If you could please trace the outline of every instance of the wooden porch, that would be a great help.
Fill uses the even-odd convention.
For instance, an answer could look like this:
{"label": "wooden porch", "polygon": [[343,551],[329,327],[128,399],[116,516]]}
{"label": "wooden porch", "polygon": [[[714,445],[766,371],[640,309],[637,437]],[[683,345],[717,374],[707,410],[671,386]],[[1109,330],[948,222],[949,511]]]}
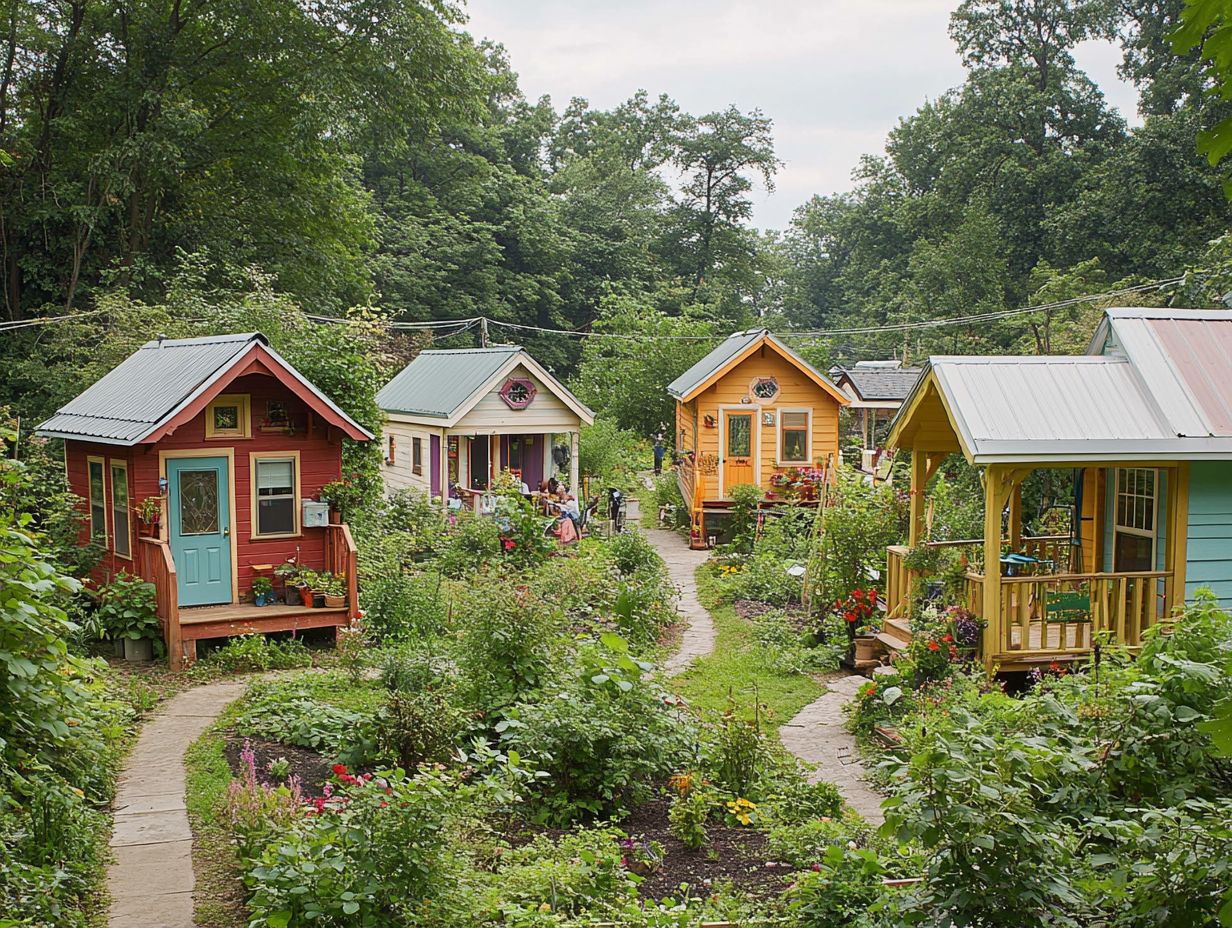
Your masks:
{"label": "wooden porch", "polygon": [[315,608],[299,605],[277,604],[258,607],[250,603],[237,602],[211,606],[179,607],[176,570],[169,544],[163,539],[142,537],[139,552],[142,576],[155,585],[158,615],[172,669],[183,669],[197,660],[196,644],[199,640],[315,628],[348,626],[358,615],[357,549],[347,525],[331,524],[325,528],[325,562],[320,568],[347,579],[346,605],[340,608]]}

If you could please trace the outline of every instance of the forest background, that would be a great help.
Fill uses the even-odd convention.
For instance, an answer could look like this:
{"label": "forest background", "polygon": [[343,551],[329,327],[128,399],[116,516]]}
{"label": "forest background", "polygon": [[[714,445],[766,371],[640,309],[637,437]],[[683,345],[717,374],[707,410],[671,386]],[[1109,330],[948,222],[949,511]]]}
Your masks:
{"label": "forest background", "polygon": [[[919,325],[1142,286],[1110,302],[1209,305],[1232,289],[1232,248],[1223,178],[1194,145],[1199,132],[1229,115],[1197,53],[1173,50],[1183,0],[964,0],[951,15],[950,32],[967,68],[964,82],[889,128],[884,152],[861,159],[850,192],[803,202],[785,231],[760,231],[751,225],[752,193],[772,186],[778,169],[771,117],[759,111],[684,112],[671,98],[636,90],[613,110],[524,98],[503,48],[468,35],[463,6],[444,0],[258,0],[0,0],[0,402],[29,419],[43,417],[149,337],[258,326],[337,395],[351,374],[374,382],[420,347],[476,345],[480,326],[388,327],[489,317],[491,340],[521,342],[619,426],[648,433],[667,417],[663,385],[725,333],[754,324],[803,334],[792,339],[817,364],[940,353],[1071,352],[1084,348],[1099,301],[963,324]],[[1120,74],[1139,91],[1142,125],[1131,129],[1074,61],[1074,47],[1093,37],[1114,40],[1124,53]],[[360,320],[355,334],[325,333],[308,315]]]}

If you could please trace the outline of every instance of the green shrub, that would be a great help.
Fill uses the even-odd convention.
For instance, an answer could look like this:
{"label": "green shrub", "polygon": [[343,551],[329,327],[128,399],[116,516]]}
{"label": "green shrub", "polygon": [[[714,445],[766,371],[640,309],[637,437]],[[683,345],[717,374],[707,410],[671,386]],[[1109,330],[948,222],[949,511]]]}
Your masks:
{"label": "green shrub", "polygon": [[786,908],[800,928],[830,928],[837,925],[858,924],[870,908],[884,892],[880,881],[885,869],[874,851],[831,846],[826,848],[817,869],[799,873],[785,895]]}
{"label": "green shrub", "polygon": [[524,917],[546,909],[557,916],[593,915],[633,890],[633,877],[622,864],[621,833],[609,828],[580,829],[554,841],[540,834],[525,845],[508,850],[501,857],[501,865],[485,901],[484,909],[496,915],[505,923],[522,924]]}
{"label": "green shrub", "polygon": [[462,511],[457,518],[457,524],[447,536],[446,542],[437,562],[442,573],[450,577],[469,577],[484,566],[500,558],[503,552],[500,529],[494,519],[476,515],[469,511]]}
{"label": "green shrub", "polygon": [[381,678],[388,691],[387,703],[377,714],[376,726],[379,748],[382,755],[396,760],[403,769],[412,770],[423,763],[444,761],[452,755],[463,726],[462,715],[453,700],[453,680],[445,662],[431,655],[405,651],[389,656]]}
{"label": "green shrub", "polygon": [[95,627],[101,637],[109,640],[149,638],[153,640],[158,654],[164,653],[161,625],[157,613],[156,591],[153,584],[136,577],[120,571],[111,582],[100,587],[97,593],[97,606],[94,617]]}
{"label": "green shrub", "polygon": [[689,789],[680,791],[673,797],[669,813],[669,825],[670,833],[687,847],[694,850],[699,849],[708,841],[707,822],[718,801],[717,795],[707,787],[696,785]]}
{"label": "green shrub", "polygon": [[607,542],[609,554],[620,573],[627,576],[631,576],[643,571],[658,572],[664,571],[663,561],[658,552],[642,533],[635,528],[630,527],[627,531],[615,535]]}
{"label": "green shrub", "polygon": [[579,442],[579,473],[593,477],[592,485],[600,488],[613,487],[629,490],[635,485],[637,472],[649,469],[652,459],[645,442],[632,432],[621,430],[610,419],[599,419],[592,425],[582,427]]}
{"label": "green shrub", "polygon": [[403,567],[400,557],[394,553],[382,561],[370,562],[361,571],[360,603],[365,630],[375,643],[388,644],[427,639],[440,633],[446,621],[448,605],[440,574],[412,572]]}
{"label": "green shrub", "polygon": [[710,732],[711,740],[706,747],[706,763],[714,781],[737,797],[748,797],[753,794],[753,787],[760,779],[770,760],[769,749],[762,731],[759,713],[755,712],[751,720],[743,717],[733,702]]}
{"label": "green shrub", "polygon": [[838,818],[813,818],[793,824],[779,825],[771,828],[768,834],[767,850],[772,859],[803,869],[822,862],[829,848],[846,848],[850,844],[861,846],[867,841],[868,835],[867,825],[849,823]]}
{"label": "green shrub", "polygon": [[734,552],[746,554],[753,551],[756,536],[759,505],[764,498],[764,494],[760,487],[753,485],[737,485],[729,490],[730,504],[730,515],[728,521],[728,529],[730,536],[729,548]]}
{"label": "green shrub", "polygon": [[372,715],[322,702],[307,691],[294,685],[272,683],[254,685],[235,721],[234,731],[241,736],[258,737],[316,750],[329,758],[357,764],[375,757],[375,740]]}
{"label": "green shrub", "polygon": [[651,501],[656,511],[663,510],[667,513],[668,519],[667,523],[670,528],[677,530],[688,528],[690,524],[689,503],[683,499],[676,473],[665,473],[654,479]]}
{"label": "green shrub", "polygon": [[233,673],[262,672],[272,670],[304,668],[312,666],[312,655],[300,640],[292,638],[277,641],[260,634],[253,634],[230,639],[224,646],[209,654],[207,662],[227,672]]}

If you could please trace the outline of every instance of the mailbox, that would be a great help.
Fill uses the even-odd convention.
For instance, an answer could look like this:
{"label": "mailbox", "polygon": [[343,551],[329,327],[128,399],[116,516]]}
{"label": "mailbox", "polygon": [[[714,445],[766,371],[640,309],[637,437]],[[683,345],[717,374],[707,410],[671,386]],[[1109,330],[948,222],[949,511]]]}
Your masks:
{"label": "mailbox", "polygon": [[329,507],[327,503],[305,498],[302,502],[302,528],[326,527],[329,523]]}

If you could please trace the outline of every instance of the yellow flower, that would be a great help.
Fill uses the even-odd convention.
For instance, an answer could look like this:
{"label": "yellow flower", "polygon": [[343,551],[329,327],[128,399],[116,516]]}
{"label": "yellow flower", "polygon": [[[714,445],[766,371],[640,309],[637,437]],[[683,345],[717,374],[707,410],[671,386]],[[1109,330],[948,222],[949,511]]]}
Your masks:
{"label": "yellow flower", "polygon": [[76,787],[72,787],[71,791],[80,798],[84,798],[84,793],[81,789]]}
{"label": "yellow flower", "polygon": [[544,901],[539,907],[539,911],[543,913],[547,913],[551,912],[552,908],[550,904]]}

